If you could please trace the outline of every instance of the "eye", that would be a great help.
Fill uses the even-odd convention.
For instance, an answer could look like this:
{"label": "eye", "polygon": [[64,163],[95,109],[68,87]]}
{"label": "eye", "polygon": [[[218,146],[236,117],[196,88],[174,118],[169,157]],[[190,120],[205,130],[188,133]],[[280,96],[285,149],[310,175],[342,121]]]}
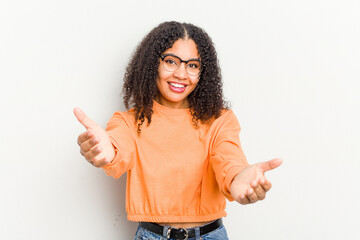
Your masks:
{"label": "eye", "polygon": [[197,62],[189,62],[188,65],[189,68],[193,68],[196,69],[200,68],[200,64]]}
{"label": "eye", "polygon": [[166,64],[172,65],[176,65],[176,62],[174,60],[170,59],[166,59],[164,60]]}

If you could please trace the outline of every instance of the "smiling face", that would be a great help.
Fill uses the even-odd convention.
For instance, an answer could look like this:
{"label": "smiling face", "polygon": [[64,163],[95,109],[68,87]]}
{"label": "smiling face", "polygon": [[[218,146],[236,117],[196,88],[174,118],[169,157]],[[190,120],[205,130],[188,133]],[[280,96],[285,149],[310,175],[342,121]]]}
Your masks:
{"label": "smiling face", "polygon": [[[160,62],[158,72],[158,77],[156,81],[157,87],[160,93],[154,98],[157,102],[165,106],[172,108],[189,108],[187,97],[195,88],[199,80],[199,76],[193,76],[188,74],[186,70],[186,65],[183,61],[178,69],[172,72],[165,69],[162,62]],[[162,55],[168,54],[177,56],[183,60],[186,61],[190,59],[199,59],[199,56],[195,42],[191,39],[178,39],[171,48],[167,49]],[[162,61],[161,59],[158,61]]]}

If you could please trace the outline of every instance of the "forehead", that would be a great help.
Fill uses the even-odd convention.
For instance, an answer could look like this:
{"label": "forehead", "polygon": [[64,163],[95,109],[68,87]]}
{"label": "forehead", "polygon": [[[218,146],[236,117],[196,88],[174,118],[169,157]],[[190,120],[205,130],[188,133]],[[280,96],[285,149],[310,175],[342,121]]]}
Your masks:
{"label": "forehead", "polygon": [[173,45],[171,48],[167,49],[164,53],[170,54],[168,53],[170,53],[180,57],[180,58],[185,60],[188,59],[194,58],[198,58],[200,57],[198,52],[197,50],[197,46],[193,40],[191,39],[178,39]]}

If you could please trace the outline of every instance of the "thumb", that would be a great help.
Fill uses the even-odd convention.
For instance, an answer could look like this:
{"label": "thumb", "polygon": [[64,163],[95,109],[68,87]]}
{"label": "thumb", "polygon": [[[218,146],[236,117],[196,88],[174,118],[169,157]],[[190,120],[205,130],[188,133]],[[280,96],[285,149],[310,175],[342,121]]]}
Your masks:
{"label": "thumb", "polygon": [[283,160],[279,158],[277,158],[264,162],[258,163],[258,165],[263,171],[264,172],[274,169],[278,167],[282,164]]}
{"label": "thumb", "polygon": [[74,108],[73,113],[74,111],[74,114],[78,120],[86,129],[90,129],[96,127],[97,125],[97,123],[92,120],[88,117],[87,116],[80,108]]}

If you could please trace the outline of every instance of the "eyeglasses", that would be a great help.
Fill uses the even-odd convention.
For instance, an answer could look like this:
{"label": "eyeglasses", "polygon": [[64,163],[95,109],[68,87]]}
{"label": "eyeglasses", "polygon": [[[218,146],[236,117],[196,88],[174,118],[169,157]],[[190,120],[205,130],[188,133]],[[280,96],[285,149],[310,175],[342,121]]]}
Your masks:
{"label": "eyeglasses", "polygon": [[200,59],[190,59],[186,61],[183,60],[179,57],[175,55],[171,54],[165,54],[160,56],[164,67],[167,71],[172,72],[176,71],[181,65],[183,61],[186,65],[186,70],[188,74],[192,76],[199,76],[204,65],[201,63]]}

